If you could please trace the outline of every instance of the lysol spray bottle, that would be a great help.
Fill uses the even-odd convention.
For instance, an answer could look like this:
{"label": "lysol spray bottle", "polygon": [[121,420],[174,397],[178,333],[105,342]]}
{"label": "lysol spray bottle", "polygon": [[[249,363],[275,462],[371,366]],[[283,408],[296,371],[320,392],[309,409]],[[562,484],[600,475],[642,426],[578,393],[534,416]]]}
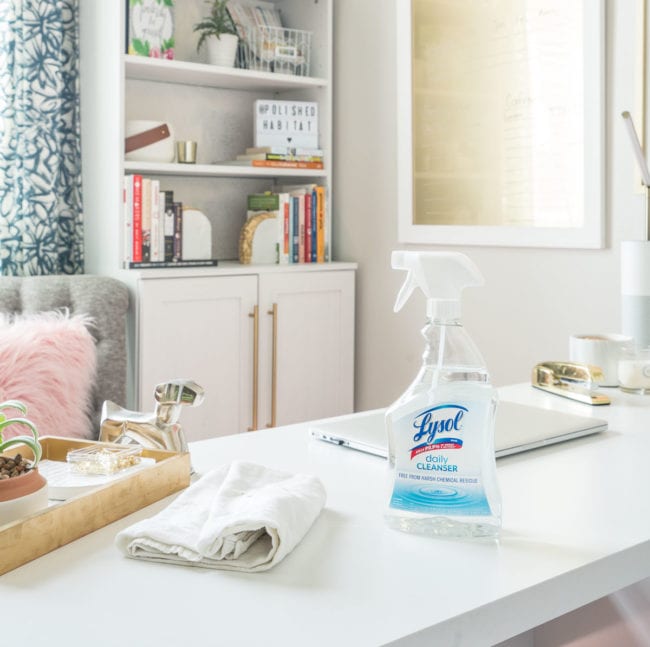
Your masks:
{"label": "lysol spray bottle", "polygon": [[494,426],[497,398],[481,355],[460,322],[460,297],[463,288],[483,285],[483,279],[478,269],[467,256],[455,252],[393,251],[391,267],[409,272],[398,295],[394,310],[399,311],[417,286],[427,298],[427,322],[422,332],[425,342],[422,366],[414,381],[386,413],[392,486],[386,514],[387,524],[396,529],[423,534],[463,537],[496,537],[501,526],[501,504],[494,451]]}

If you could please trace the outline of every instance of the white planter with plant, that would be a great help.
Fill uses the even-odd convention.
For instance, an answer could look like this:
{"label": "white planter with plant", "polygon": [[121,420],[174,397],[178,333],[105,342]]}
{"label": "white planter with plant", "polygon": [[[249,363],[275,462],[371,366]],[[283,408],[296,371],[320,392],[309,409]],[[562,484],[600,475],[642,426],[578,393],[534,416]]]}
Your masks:
{"label": "white planter with plant", "polygon": [[197,52],[205,42],[207,49],[208,60],[210,64],[228,67],[234,66],[237,51],[238,39],[237,33],[227,8],[227,0],[207,0],[211,8],[208,16],[203,17],[201,21],[194,26],[194,31],[200,34],[197,46]]}
{"label": "white planter with plant", "polygon": [[[0,404],[0,526],[33,513],[48,506],[48,493],[47,482],[36,467],[42,455],[42,450],[34,423],[24,417],[8,419],[2,411],[10,408],[19,410],[25,417],[27,408],[20,401],[7,401]],[[23,435],[4,440],[3,435],[4,429],[15,423],[29,428],[33,435]],[[27,446],[33,454],[33,460],[28,460],[19,453],[11,455],[3,454],[6,450],[15,445]]]}

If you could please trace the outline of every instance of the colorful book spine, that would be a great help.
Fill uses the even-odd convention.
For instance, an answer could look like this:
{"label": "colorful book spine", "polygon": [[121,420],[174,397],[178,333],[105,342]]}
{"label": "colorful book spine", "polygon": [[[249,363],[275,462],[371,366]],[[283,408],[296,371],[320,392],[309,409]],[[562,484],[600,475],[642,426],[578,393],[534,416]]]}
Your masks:
{"label": "colorful book spine", "polygon": [[292,196],[292,253],[291,257],[293,263],[299,263],[299,219],[300,213],[299,196]]}
{"label": "colorful book spine", "polygon": [[289,212],[288,235],[288,262],[293,264],[293,240],[294,218],[294,202],[293,198],[290,194],[288,199],[289,207]]}
{"label": "colorful book spine", "polygon": [[254,167],[285,168],[310,169],[323,169],[324,165],[322,161],[316,161],[310,162],[304,161],[291,161],[269,160],[250,160],[241,162],[243,164],[249,164]]}
{"label": "colorful book spine", "polygon": [[151,211],[150,244],[150,260],[153,262],[158,262],[162,260],[160,242],[161,215],[160,210],[160,182],[157,180],[151,180],[151,195],[150,199]]}
{"label": "colorful book spine", "polygon": [[298,197],[298,235],[299,233],[298,242],[298,263],[305,263],[305,233],[305,195],[303,194]]}
{"label": "colorful book spine", "polygon": [[311,196],[311,227],[312,235],[310,243],[310,262],[317,263],[317,193],[316,188],[313,188]]}
{"label": "colorful book spine", "polygon": [[172,206],[173,212],[173,256],[172,260],[175,262],[182,260],[182,224],[183,204],[179,202],[174,202]]}
{"label": "colorful book spine", "polygon": [[142,254],[142,176],[137,174],[132,176],[133,180],[132,202],[132,212],[133,234],[132,239],[133,243],[132,252],[132,256],[133,262],[142,262],[143,259]]}
{"label": "colorful book spine", "polygon": [[152,180],[149,178],[143,178],[142,181],[142,262],[150,262],[151,240],[151,184]]}
{"label": "colorful book spine", "polygon": [[290,262],[289,247],[289,229],[290,207],[290,196],[286,193],[279,193],[280,211],[280,219],[281,223],[280,232],[280,242],[278,262],[281,264],[287,264]]}
{"label": "colorful book spine", "polygon": [[316,220],[317,241],[316,250],[316,260],[320,263],[325,262],[325,191],[323,186],[317,186],[315,189],[317,197]]}
{"label": "colorful book spine", "polygon": [[164,256],[163,260],[166,262],[172,262],[174,257],[174,226],[173,191],[165,191],[163,223],[164,247]]}
{"label": "colorful book spine", "polygon": [[165,260],[165,237],[164,224],[166,200],[166,191],[160,191],[159,194],[159,253],[160,256],[158,260],[163,261]]}
{"label": "colorful book spine", "polygon": [[123,257],[124,262],[127,264],[132,261],[133,247],[132,220],[133,188],[132,175],[126,175],[123,179]]}
{"label": "colorful book spine", "polygon": [[189,259],[191,260],[167,261],[151,262],[129,263],[129,268],[134,269],[164,268],[185,267],[203,267],[218,266],[218,259],[195,260]]}
{"label": "colorful book spine", "polygon": [[274,161],[297,162],[323,162],[323,156],[305,155],[282,154],[270,153],[255,153],[253,154],[243,154],[237,155],[236,160],[239,161]]}
{"label": "colorful book spine", "polygon": [[324,150],[320,148],[299,148],[287,146],[264,146],[262,147],[250,147],[246,148],[246,154],[259,154],[263,153],[267,154],[282,155],[307,156],[324,157]]}
{"label": "colorful book spine", "polygon": [[312,232],[312,223],[311,219],[312,211],[312,197],[311,193],[306,193],[304,197],[304,203],[305,237],[303,255],[303,261],[309,263],[312,261],[311,256]]}
{"label": "colorful book spine", "polygon": [[324,245],[324,262],[331,262],[331,251],[330,244],[332,232],[332,226],[331,211],[328,211],[327,206],[328,197],[327,190],[323,186],[325,210]]}

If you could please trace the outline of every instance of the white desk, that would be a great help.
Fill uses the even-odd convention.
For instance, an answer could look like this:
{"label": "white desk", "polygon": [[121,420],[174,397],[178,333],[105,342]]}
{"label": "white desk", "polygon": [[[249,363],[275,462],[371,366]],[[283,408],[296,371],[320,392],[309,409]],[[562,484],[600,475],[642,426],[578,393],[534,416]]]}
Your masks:
{"label": "white desk", "polygon": [[242,574],[140,562],[123,557],[112,544],[118,530],[161,509],[167,502],[160,502],[0,577],[0,608],[3,618],[21,624],[32,645],[287,645],[378,645],[401,639],[404,645],[486,645],[498,642],[644,578],[650,575],[650,397],[628,396],[612,389],[613,406],[592,408],[520,385],[501,389],[501,398],[610,419],[610,432],[497,461],[504,509],[502,539],[498,544],[440,540],[388,530],[383,521],[385,461],[309,439],[306,424],[195,443],[191,447],[194,465],[200,472],[237,457],[288,470],[311,472],[321,477],[329,494],[326,508],[298,548],[272,571],[260,574]]}

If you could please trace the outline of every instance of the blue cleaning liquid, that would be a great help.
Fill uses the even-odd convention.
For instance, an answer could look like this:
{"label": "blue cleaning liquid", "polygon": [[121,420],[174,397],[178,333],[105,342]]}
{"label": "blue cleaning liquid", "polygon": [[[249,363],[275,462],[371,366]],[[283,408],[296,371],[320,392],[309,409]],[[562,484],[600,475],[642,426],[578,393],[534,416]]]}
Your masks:
{"label": "blue cleaning liquid", "polygon": [[390,527],[405,531],[435,535],[466,537],[494,537],[498,535],[501,523],[501,508],[494,454],[493,434],[497,397],[485,370],[467,367],[432,366],[425,363],[419,379],[387,412],[386,419],[389,438],[389,462],[391,469],[391,489],[385,517]]}

